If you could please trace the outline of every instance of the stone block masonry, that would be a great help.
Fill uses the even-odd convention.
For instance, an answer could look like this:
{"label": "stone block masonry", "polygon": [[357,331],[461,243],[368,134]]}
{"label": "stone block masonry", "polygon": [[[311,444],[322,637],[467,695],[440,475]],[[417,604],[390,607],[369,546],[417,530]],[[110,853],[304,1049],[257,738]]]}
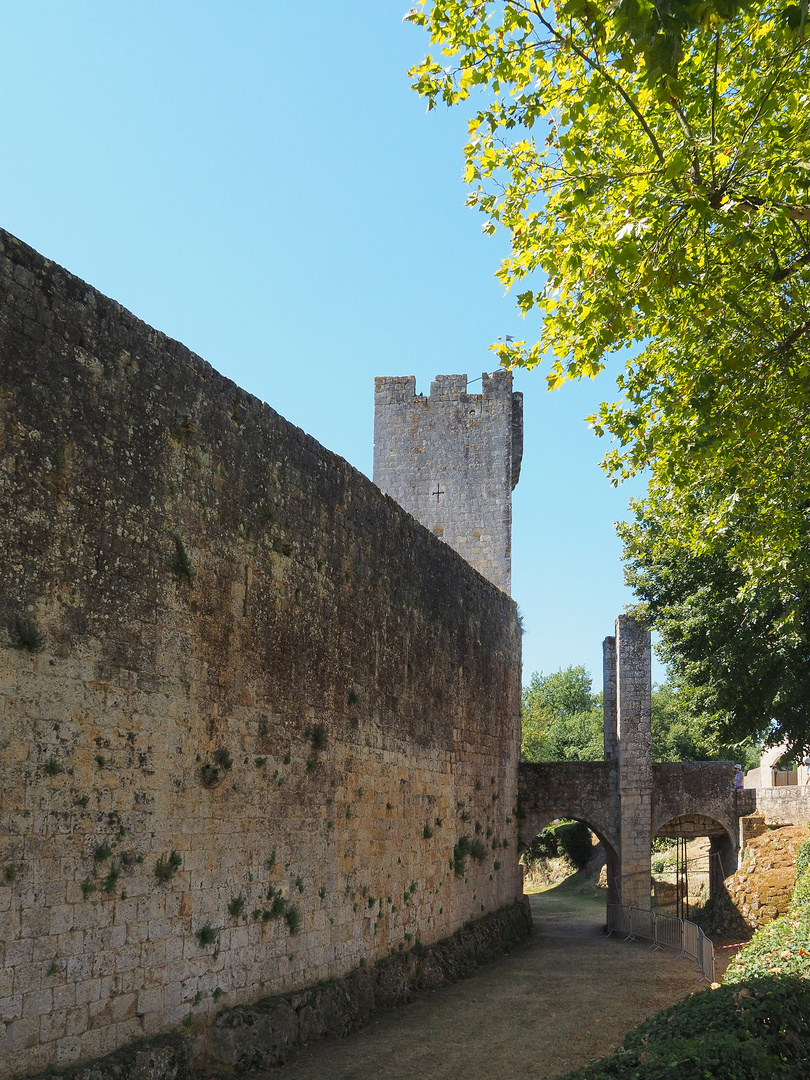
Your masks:
{"label": "stone block masonry", "polygon": [[296,990],[421,943],[429,944],[521,896],[514,816],[519,745],[520,633],[513,603],[362,475],[185,349],[5,233],[0,233],[0,884],[0,1078],[93,1057],[181,1024],[202,1029],[218,1009]]}
{"label": "stone block masonry", "polygon": [[523,443],[522,394],[512,392],[512,373],[502,370],[490,375],[483,373],[481,394],[467,394],[467,375],[440,375],[432,382],[429,398],[415,393],[415,377],[383,377],[375,379],[374,482],[493,583],[508,593],[511,587],[511,493],[519,479]]}
{"label": "stone block masonry", "polygon": [[[627,615],[620,615],[616,620],[615,649],[616,665],[615,698],[618,765],[618,782],[621,822],[621,902],[635,907],[650,908],[650,838],[652,802],[651,715],[651,649],[650,634],[644,625]],[[605,650],[608,655],[612,648],[607,640]]]}

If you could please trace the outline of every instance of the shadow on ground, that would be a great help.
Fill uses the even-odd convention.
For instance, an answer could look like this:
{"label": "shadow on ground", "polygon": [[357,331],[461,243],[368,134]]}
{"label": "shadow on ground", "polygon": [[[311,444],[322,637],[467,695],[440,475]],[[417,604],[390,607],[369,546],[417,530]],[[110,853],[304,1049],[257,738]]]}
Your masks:
{"label": "shadow on ground", "polygon": [[577,874],[557,887],[530,896],[535,926],[532,938],[509,955],[480,969],[474,977],[423,996],[419,1001],[373,1018],[367,1028],[339,1042],[321,1043],[303,1052],[296,1062],[267,1074],[273,1080],[513,1080],[522,1076],[540,1080],[561,1075],[612,1051],[641,1020],[676,1002],[697,988],[693,966],[667,951],[650,952],[645,944],[606,938],[601,929],[605,921],[605,893]]}

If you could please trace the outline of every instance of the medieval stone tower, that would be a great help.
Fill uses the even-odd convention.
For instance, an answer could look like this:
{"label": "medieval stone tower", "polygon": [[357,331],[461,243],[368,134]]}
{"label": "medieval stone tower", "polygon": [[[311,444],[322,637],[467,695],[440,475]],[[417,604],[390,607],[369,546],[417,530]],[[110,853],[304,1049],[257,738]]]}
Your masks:
{"label": "medieval stone tower", "polygon": [[483,373],[481,394],[467,393],[467,375],[438,375],[431,385],[429,398],[415,393],[415,377],[382,377],[375,379],[375,410],[373,480],[379,487],[507,594],[511,586],[511,493],[519,478],[523,442],[522,393],[513,393],[511,372],[499,371],[491,375]]}

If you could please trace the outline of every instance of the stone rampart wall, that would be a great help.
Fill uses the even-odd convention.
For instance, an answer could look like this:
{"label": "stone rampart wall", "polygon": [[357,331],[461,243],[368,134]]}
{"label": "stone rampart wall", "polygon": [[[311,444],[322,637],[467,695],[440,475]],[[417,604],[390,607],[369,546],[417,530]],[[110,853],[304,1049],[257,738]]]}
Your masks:
{"label": "stone rampart wall", "polygon": [[795,825],[810,822],[810,784],[784,787],[760,788],[755,789],[756,807],[755,813],[765,819],[766,824],[770,826]]}
{"label": "stone rampart wall", "polygon": [[[514,817],[519,740],[520,636],[513,604],[355,470],[186,350],[3,232],[0,236],[0,804],[0,1078],[106,1053],[131,1040],[185,1024],[203,1027],[215,1011],[338,976],[382,956],[445,937],[465,922],[515,900],[521,892]],[[462,836],[481,841],[477,858],[457,846]]]}

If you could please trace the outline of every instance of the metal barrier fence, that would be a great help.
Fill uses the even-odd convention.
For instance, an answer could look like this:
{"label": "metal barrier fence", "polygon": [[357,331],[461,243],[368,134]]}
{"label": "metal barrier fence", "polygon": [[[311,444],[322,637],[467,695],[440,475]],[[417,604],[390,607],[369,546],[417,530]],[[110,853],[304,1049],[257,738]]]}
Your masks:
{"label": "metal barrier fence", "polygon": [[678,949],[682,958],[693,958],[696,962],[695,970],[700,970],[700,981],[714,982],[714,951],[712,943],[696,924],[685,919],[659,914],[655,911],[620,905],[607,905],[607,933],[624,933],[626,941],[638,938],[653,941],[652,949],[667,947]]}

